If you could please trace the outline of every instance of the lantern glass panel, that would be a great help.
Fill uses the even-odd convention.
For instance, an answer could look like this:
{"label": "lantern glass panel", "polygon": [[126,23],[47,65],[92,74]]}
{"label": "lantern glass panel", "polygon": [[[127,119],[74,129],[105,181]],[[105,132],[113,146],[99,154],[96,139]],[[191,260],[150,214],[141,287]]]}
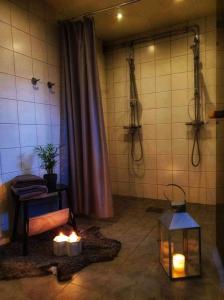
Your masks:
{"label": "lantern glass panel", "polygon": [[[170,263],[169,259],[170,257],[169,252],[170,254],[169,241],[169,232],[166,227],[161,224],[160,227],[160,261],[165,271],[169,274],[170,267]],[[172,253],[172,248],[171,251]]]}

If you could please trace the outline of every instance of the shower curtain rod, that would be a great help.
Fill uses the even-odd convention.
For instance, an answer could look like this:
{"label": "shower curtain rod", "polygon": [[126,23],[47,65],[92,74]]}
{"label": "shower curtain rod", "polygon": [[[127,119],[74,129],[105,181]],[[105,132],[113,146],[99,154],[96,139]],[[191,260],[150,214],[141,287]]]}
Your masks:
{"label": "shower curtain rod", "polygon": [[104,50],[105,52],[110,51],[114,49],[123,48],[135,45],[137,44],[149,42],[169,37],[176,35],[180,35],[191,32],[193,34],[199,38],[200,30],[199,26],[195,24],[195,25],[186,26],[178,29],[167,31],[162,32],[155,34],[145,34],[145,35],[138,38],[133,38],[135,37],[125,39],[121,39],[116,41],[108,42],[104,42]]}
{"label": "shower curtain rod", "polygon": [[130,1],[123,2],[119,4],[115,5],[100,9],[83,14],[76,17],[73,17],[67,20],[68,21],[74,21],[82,18],[85,17],[91,16],[108,11],[115,9],[116,9],[129,5],[134,4],[141,1],[142,0],[128,0]]}

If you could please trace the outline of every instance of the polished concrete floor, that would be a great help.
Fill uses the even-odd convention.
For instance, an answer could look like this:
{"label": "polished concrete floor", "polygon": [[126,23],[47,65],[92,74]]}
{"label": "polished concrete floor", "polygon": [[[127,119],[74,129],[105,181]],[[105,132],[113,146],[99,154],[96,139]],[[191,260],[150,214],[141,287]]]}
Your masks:
{"label": "polished concrete floor", "polygon": [[94,225],[100,226],[103,233],[108,237],[122,241],[122,249],[117,257],[114,261],[94,264],[84,269],[73,277],[70,282],[62,283],[58,283],[55,277],[51,276],[39,278],[29,278],[11,281],[0,281],[0,300],[26,300],[31,299],[46,300],[57,299],[92,300],[98,299],[109,300],[119,300],[123,299],[128,300],[170,300],[168,299],[177,300],[220,300],[224,299],[222,291],[222,281],[213,260],[216,260],[215,243],[215,208],[198,205],[193,205],[189,206],[188,210],[202,226],[202,236],[203,274],[202,278],[175,282],[171,282],[167,277],[161,267],[158,261],[157,228],[158,213],[146,212],[148,206],[164,206],[164,202],[140,199],[132,199],[116,197],[115,202],[115,210],[116,214],[114,220],[110,221],[96,221],[88,219],[78,219],[79,226],[85,228]]}

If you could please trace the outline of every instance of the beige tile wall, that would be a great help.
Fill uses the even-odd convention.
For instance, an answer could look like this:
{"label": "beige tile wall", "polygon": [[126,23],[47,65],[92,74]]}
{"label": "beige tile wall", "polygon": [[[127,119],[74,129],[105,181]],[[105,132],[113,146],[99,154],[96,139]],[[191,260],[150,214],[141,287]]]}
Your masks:
{"label": "beige tile wall", "polygon": [[[223,216],[222,218],[224,200],[223,196],[224,190],[224,179],[223,181],[224,175],[224,119],[218,119],[216,129],[217,143],[216,148],[217,154],[216,158],[217,170],[217,178],[216,182],[217,194],[217,205],[219,205],[219,211],[217,211],[217,220],[220,233],[221,233],[221,229],[223,224]],[[217,81],[217,87],[216,91],[217,97],[216,106],[217,104],[217,110],[224,110],[224,90],[223,86],[224,58],[224,31],[222,26],[219,26],[217,32],[217,67],[216,71]],[[219,11],[220,15],[219,17],[221,22],[223,16],[223,10],[221,10],[221,1],[220,3],[220,9]]]}
{"label": "beige tile wall", "polygon": [[[166,189],[165,185],[169,183],[175,183],[183,186],[186,192],[188,201],[200,203],[215,204],[216,188],[216,125],[214,121],[208,120],[208,112],[216,108],[216,20],[213,15],[190,23],[198,22],[201,32],[200,38],[201,44],[200,48],[202,71],[202,91],[203,113],[204,120],[209,122],[203,127],[201,142],[202,161],[199,167],[192,167],[190,160],[192,145],[192,135],[190,130],[185,124],[192,117],[193,101],[193,58],[191,49],[192,37],[186,35],[158,41],[154,43],[135,46],[136,75],[139,97],[142,107],[141,119],[144,151],[144,161],[140,163],[132,163],[130,159],[130,143],[123,127],[129,124],[129,79],[126,59],[128,54],[128,49],[119,49],[106,53],[107,103],[105,113],[107,122],[110,168],[113,190],[114,194],[160,199],[164,198],[163,193]],[[177,198],[181,196],[176,191],[172,191],[172,197]]]}
{"label": "beige tile wall", "polygon": [[[32,172],[41,175],[44,171],[40,169],[40,163],[33,151],[35,146],[40,145],[45,145],[50,142],[56,145],[59,145],[59,127],[60,123],[59,110],[59,64],[58,41],[58,30],[56,25],[54,12],[43,4],[43,1],[12,1],[0,0],[0,184],[0,211],[7,211],[10,204],[7,200],[7,193],[6,184],[13,177],[19,174]],[[33,76],[40,79],[37,86],[33,87],[30,80]],[[47,80],[56,84],[50,92],[47,86]]]}
{"label": "beige tile wall", "polygon": [[[103,51],[103,46],[102,41],[98,39],[97,42],[97,59],[99,76],[100,86],[101,95],[103,112],[104,112],[107,110],[107,94],[106,75],[106,70],[105,57]],[[104,121],[106,133],[106,135],[108,135],[107,130],[107,115],[104,113]]]}

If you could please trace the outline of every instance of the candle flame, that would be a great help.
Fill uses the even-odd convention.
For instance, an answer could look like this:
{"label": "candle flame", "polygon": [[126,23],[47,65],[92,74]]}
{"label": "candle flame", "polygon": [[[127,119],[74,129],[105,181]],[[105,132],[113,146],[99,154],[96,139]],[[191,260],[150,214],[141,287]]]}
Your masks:
{"label": "candle flame", "polygon": [[54,238],[54,241],[59,242],[64,242],[68,240],[68,237],[61,232],[60,231],[59,235]]}
{"label": "candle flame", "polygon": [[76,242],[80,240],[80,237],[76,234],[77,233],[73,231],[70,235],[68,241],[71,242]]}

